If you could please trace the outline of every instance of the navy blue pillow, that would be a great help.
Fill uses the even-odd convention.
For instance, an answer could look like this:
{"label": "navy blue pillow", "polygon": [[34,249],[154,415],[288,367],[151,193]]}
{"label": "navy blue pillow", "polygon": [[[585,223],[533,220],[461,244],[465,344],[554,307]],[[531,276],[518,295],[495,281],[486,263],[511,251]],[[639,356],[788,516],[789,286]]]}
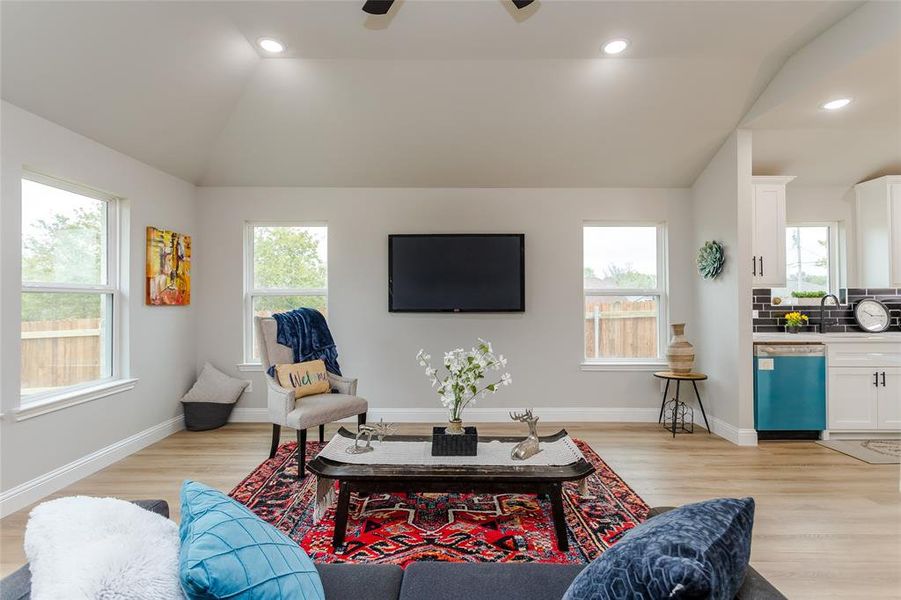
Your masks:
{"label": "navy blue pillow", "polygon": [[717,499],[686,505],[654,517],[632,530],[579,574],[566,592],[563,600],[610,600],[626,598],[661,599],[696,599],[733,600],[741,586],[748,565],[755,504],[752,498],[738,499]]}

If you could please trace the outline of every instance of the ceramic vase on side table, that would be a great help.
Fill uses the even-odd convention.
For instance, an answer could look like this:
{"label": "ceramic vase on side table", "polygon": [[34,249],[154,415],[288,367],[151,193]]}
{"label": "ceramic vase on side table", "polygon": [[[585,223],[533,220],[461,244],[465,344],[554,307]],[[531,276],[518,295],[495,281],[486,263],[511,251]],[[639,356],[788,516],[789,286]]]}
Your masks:
{"label": "ceramic vase on side table", "polygon": [[686,339],[684,335],[685,323],[676,323],[671,325],[672,335],[666,353],[669,369],[672,373],[688,373],[692,372],[695,358],[695,352],[693,346]]}

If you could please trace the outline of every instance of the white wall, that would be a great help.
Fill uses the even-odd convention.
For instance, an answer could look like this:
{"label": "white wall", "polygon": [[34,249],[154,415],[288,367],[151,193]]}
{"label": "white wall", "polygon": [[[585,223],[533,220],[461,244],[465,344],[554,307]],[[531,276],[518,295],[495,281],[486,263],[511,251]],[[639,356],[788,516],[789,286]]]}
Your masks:
{"label": "white wall", "polygon": [[[656,419],[661,390],[649,372],[582,372],[582,264],[581,225],[588,220],[666,221],[669,227],[671,310],[673,320],[684,320],[691,312],[690,198],[685,189],[470,189],[236,188],[198,189],[198,228],[194,254],[199,257],[194,279],[198,326],[198,364],[207,361],[236,374],[235,365],[242,362],[242,232],[246,220],[327,222],[329,227],[329,322],[340,351],[340,361],[345,374],[360,378],[359,393],[369,400],[372,416],[407,420],[415,412],[424,421],[443,418],[438,401],[413,357],[423,347],[435,355],[458,346],[469,347],[481,336],[509,357],[514,384],[480,405],[468,418],[499,418],[508,408],[553,407],[565,419]],[[521,232],[526,234],[526,312],[521,314],[390,314],[387,310],[387,234],[411,232]],[[246,373],[254,381],[253,392],[244,395],[237,410],[265,408],[265,388],[261,373]]]}
{"label": "white wall", "polygon": [[786,189],[786,222],[791,223],[826,221],[846,221],[850,227],[853,221],[854,211],[854,188],[850,186],[800,186],[790,183]]}
{"label": "white wall", "polygon": [[855,251],[856,245],[855,198],[854,188],[850,186],[800,186],[790,183],[786,189],[786,223],[823,222],[838,222],[840,231],[844,233],[844,242],[846,278],[849,287],[855,286],[857,281]]}
{"label": "white wall", "polygon": [[[190,307],[146,307],[144,301],[145,228],[150,224],[191,234],[195,232],[194,186],[166,174],[5,102],[2,106],[2,204],[0,208],[2,243],[0,337],[0,397],[4,414],[0,424],[2,468],[0,487],[4,492],[144,430],[180,415],[179,399],[193,380],[196,357],[194,319],[197,311]],[[129,225],[128,312],[126,324],[130,345],[130,376],[140,379],[132,390],[19,422],[11,412],[19,402],[19,331],[21,266],[21,231],[20,180],[23,164],[43,172],[98,188],[126,198]],[[204,267],[201,259],[195,269]]]}
{"label": "white wall", "polygon": [[705,384],[705,407],[726,425],[713,425],[714,430],[733,441],[744,443],[753,443],[753,401],[751,316],[749,299],[751,281],[747,258],[751,257],[750,242],[751,142],[749,132],[737,131],[730,136],[695,182],[691,190],[693,209],[693,247],[698,248],[707,240],[717,240],[726,246],[726,263],[722,273],[716,280],[704,280],[694,273],[694,334],[689,336],[695,345],[697,356],[696,369],[708,373],[709,379]]}

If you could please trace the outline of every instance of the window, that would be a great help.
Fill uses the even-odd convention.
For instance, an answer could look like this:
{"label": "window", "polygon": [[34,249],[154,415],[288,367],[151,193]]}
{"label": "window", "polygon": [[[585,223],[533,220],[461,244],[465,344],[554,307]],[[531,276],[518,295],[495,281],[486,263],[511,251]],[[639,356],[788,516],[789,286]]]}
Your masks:
{"label": "window", "polygon": [[786,298],[791,297],[793,292],[818,292],[831,293],[837,289],[837,274],[836,245],[837,225],[833,223],[821,223],[817,224],[786,225],[786,288],[773,288],[771,295]]}
{"label": "window", "polygon": [[583,227],[584,302],[583,307],[584,339],[584,357],[587,362],[646,362],[659,360],[661,354],[661,341],[664,337],[666,322],[666,296],[665,227],[658,224],[640,225],[618,225],[592,224]]}
{"label": "window", "polygon": [[22,181],[22,284],[21,307],[21,405],[27,405],[66,392],[118,377],[115,317],[119,314],[118,271],[118,199],[92,189],[37,174],[26,174]]}
{"label": "window", "polygon": [[245,362],[258,364],[260,360],[253,324],[253,316],[266,316],[300,307],[315,308],[327,316],[327,227],[323,225],[284,225],[248,224],[246,232],[245,335]]}

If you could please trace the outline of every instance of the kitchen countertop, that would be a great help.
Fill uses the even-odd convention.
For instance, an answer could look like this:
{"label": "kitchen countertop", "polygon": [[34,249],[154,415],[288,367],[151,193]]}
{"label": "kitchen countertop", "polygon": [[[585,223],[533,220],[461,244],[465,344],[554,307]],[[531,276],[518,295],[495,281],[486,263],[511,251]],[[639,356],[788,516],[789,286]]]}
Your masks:
{"label": "kitchen countertop", "polygon": [[804,332],[795,334],[783,333],[753,333],[753,343],[822,343],[826,344],[839,343],[884,342],[890,342],[901,343],[901,331],[888,331],[881,333],[849,332],[845,333],[828,333]]}

